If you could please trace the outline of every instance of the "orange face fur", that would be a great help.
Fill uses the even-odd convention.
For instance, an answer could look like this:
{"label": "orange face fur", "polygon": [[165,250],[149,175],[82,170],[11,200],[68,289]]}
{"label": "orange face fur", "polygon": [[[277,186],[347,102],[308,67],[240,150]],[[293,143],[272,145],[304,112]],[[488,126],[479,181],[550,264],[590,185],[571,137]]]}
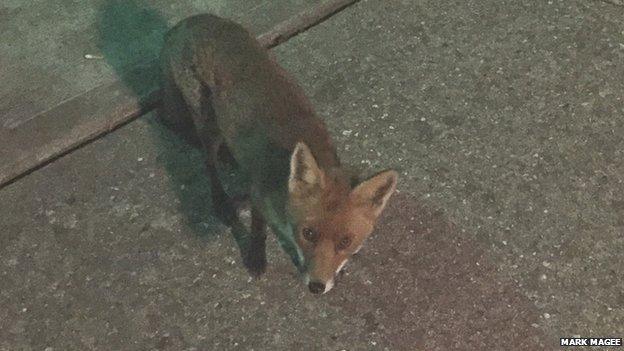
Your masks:
{"label": "orange face fur", "polygon": [[350,257],[361,248],[364,241],[372,232],[376,221],[396,187],[397,173],[393,170],[382,172],[351,189],[349,183],[339,169],[324,170],[319,168],[314,157],[308,147],[302,143],[298,143],[292,155],[289,183],[289,211],[296,224],[295,239],[304,257],[306,284],[313,293],[325,293],[333,287],[335,277]]}

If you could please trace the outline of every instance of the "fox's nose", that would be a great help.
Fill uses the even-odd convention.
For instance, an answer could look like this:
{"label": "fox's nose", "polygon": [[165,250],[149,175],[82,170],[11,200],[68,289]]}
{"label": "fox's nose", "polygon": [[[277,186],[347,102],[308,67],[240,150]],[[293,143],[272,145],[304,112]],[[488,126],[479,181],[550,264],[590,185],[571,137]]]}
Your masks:
{"label": "fox's nose", "polygon": [[325,291],[325,284],[324,284],[320,282],[310,282],[308,285],[309,289],[312,293],[317,294],[321,293]]}

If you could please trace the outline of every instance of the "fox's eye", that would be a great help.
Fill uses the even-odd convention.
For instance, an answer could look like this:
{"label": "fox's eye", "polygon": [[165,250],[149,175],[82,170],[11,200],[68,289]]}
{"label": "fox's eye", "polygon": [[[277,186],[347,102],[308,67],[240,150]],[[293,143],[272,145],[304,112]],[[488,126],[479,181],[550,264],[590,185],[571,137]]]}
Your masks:
{"label": "fox's eye", "polygon": [[343,237],[339,242],[337,246],[337,249],[340,250],[344,250],[349,247],[349,246],[351,243],[351,239],[348,237]]}
{"label": "fox's eye", "polygon": [[316,242],[318,238],[318,233],[314,229],[308,228],[304,228],[302,232],[304,239],[311,242]]}

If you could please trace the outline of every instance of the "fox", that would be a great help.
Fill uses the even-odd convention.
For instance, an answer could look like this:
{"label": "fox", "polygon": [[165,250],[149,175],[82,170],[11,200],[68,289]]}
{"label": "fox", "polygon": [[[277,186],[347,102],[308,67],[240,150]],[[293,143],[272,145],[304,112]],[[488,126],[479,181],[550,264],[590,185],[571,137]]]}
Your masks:
{"label": "fox", "polygon": [[339,160],[336,149],[324,121],[318,116],[303,90],[291,75],[279,65],[270,51],[262,46],[247,29],[235,22],[209,13],[185,18],[166,32],[160,56],[162,80],[161,116],[170,127],[190,133],[205,153],[205,166],[211,185],[211,198],[217,217],[229,226],[241,226],[240,212],[241,202],[226,193],[217,167],[223,153],[249,181],[244,193],[250,207],[251,221],[245,228],[248,244],[242,255],[244,264],[251,276],[258,277],[266,271],[266,233],[268,228],[295,247],[297,257],[294,261],[309,291],[314,294],[326,293],[333,288],[336,277],[351,256],[359,251],[366,238],[370,236],[380,215],[397,187],[398,173],[390,168],[354,185],[349,173]]}

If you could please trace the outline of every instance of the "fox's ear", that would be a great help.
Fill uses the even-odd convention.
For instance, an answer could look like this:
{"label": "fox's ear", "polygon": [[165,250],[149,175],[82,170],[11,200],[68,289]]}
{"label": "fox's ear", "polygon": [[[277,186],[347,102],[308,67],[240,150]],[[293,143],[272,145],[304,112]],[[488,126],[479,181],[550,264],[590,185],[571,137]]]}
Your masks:
{"label": "fox's ear", "polygon": [[315,159],[307,145],[302,142],[298,142],[292,154],[290,162],[289,191],[294,194],[304,194],[313,189],[323,186],[323,177],[322,172],[319,168]]}
{"label": "fox's ear", "polygon": [[352,190],[351,195],[354,199],[357,205],[362,207],[365,211],[369,212],[372,217],[375,218],[380,214],[385,207],[390,197],[394,192],[396,188],[398,177],[397,171],[389,170],[380,173],[359,184]]}

